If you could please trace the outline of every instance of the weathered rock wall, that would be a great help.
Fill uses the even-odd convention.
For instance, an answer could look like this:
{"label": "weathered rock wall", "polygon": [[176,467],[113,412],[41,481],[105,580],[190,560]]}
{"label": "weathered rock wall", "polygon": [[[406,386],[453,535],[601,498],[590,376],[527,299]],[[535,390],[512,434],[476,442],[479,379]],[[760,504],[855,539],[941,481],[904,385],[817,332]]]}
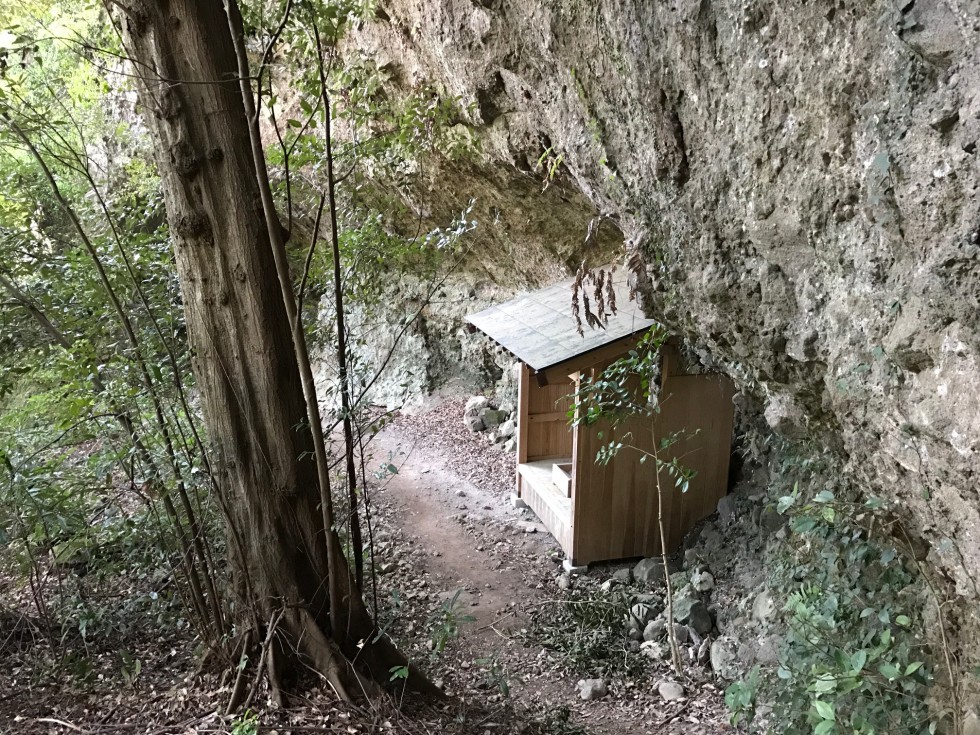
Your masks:
{"label": "weathered rock wall", "polygon": [[[980,155],[980,2],[959,0],[796,1],[710,0],[558,2],[554,0],[383,0],[378,21],[362,27],[354,42],[394,69],[407,88],[424,79],[475,105],[473,124],[481,132],[488,161],[520,174],[549,147],[563,156],[562,172],[626,234],[628,247],[644,255],[648,309],[727,366],[742,386],[767,400],[766,418],[781,433],[834,447],[868,489],[892,499],[927,545],[929,562],[953,578],[958,593],[976,600],[980,573]],[[495,207],[529,206],[500,191]]]}
{"label": "weathered rock wall", "polygon": [[[369,400],[393,408],[411,409],[423,404],[432,392],[481,392],[492,386],[499,400],[516,400],[516,383],[511,371],[515,359],[481,334],[470,334],[464,317],[512,297],[518,291],[536,288],[570,277],[584,258],[597,265],[611,262],[622,253],[623,237],[619,228],[609,222],[592,228],[592,237],[585,239],[596,213],[579,189],[567,181],[548,181],[546,174],[532,171],[534,160],[523,170],[471,161],[448,162],[431,156],[422,161],[411,189],[388,190],[389,182],[373,181],[365,199],[387,212],[387,226],[405,236],[421,240],[436,228],[447,232],[465,211],[466,229],[430,276],[422,277],[394,264],[377,268],[384,295],[364,305],[353,298],[348,302],[351,345],[359,377],[372,383]],[[333,356],[326,347],[319,351],[318,381],[328,402],[335,373]],[[328,295],[321,302],[320,335],[326,343],[332,333],[333,299]],[[384,200],[396,200],[395,206],[378,206]]]}
{"label": "weathered rock wall", "polygon": [[[348,306],[347,324],[355,371],[370,403],[394,409],[411,411],[423,405],[432,394],[465,394],[481,392],[494,385],[506,390],[512,358],[481,335],[470,333],[465,326],[465,316],[510,295],[510,290],[496,286],[485,280],[468,283],[466,273],[439,285],[407,274],[389,285],[383,303],[369,306],[352,301]],[[336,360],[327,346],[320,350],[316,373],[320,394],[326,403],[335,408],[339,400],[336,385]],[[324,299],[320,323],[329,331],[332,301]]]}

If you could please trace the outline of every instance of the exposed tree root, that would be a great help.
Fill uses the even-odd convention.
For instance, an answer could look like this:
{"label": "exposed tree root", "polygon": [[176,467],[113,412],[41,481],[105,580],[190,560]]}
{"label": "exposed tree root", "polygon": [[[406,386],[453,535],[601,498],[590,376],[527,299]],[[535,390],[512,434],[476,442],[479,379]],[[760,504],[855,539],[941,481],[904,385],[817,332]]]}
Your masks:
{"label": "exposed tree root", "polygon": [[243,644],[239,658],[240,662],[235,680],[226,710],[227,715],[237,710],[244,694],[247,683],[246,667],[243,665],[247,659],[247,656],[252,647],[252,633],[250,632],[243,638]]}

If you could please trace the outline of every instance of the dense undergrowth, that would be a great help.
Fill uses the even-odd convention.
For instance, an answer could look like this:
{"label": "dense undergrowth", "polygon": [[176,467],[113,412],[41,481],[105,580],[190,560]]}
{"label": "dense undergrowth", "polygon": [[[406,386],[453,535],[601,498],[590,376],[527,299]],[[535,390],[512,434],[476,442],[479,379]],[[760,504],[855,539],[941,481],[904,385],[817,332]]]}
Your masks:
{"label": "dense undergrowth", "polygon": [[949,713],[936,706],[942,699],[933,697],[934,668],[942,663],[941,636],[927,633],[927,626],[944,624],[933,615],[937,602],[900,522],[881,499],[858,492],[833,472],[834,465],[825,455],[802,459],[794,451],[786,451],[769,488],[769,502],[789,520],[785,529],[766,547],[767,584],[778,610],[776,618],[782,641],[776,666],[755,667],[728,689],[726,700],[733,713],[733,722],[745,722],[752,731],[830,734],[935,733]]}

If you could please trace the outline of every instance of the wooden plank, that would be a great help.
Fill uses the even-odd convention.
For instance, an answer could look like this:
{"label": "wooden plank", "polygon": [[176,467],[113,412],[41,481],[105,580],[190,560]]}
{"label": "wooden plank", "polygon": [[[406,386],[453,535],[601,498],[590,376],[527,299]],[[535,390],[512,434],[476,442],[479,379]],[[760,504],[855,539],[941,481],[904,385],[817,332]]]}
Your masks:
{"label": "wooden plank", "polygon": [[556,382],[575,372],[589,368],[598,363],[609,363],[614,358],[620,357],[629,351],[640,339],[641,334],[632,334],[596,348],[592,350],[556,364],[543,371],[538,371],[538,375],[543,373],[546,383]]}
{"label": "wooden plank", "polygon": [[[571,527],[572,501],[561,492],[551,481],[552,460],[518,464],[518,472],[525,480],[524,500],[567,553],[571,554],[572,531]],[[558,462],[570,462],[569,458],[560,458]]]}
{"label": "wooden plank", "polygon": [[529,419],[530,379],[530,369],[525,363],[519,363],[517,368],[519,372],[518,379],[518,421],[517,462],[522,463],[527,462],[527,431]]}
{"label": "wooden plank", "polygon": [[671,338],[666,341],[661,347],[660,351],[661,365],[661,387],[669,377],[676,375],[681,374],[679,349],[675,339]]}
{"label": "wooden plank", "polygon": [[[527,458],[528,425],[529,383],[530,370],[527,365],[521,362],[517,364],[518,376],[518,406],[517,439],[516,451],[518,464],[526,462]],[[516,472],[516,492],[518,497],[522,497],[522,479],[520,474]]]}
{"label": "wooden plank", "polygon": [[[661,413],[651,418],[633,417],[614,429],[604,422],[578,428],[574,455],[575,479],[573,514],[573,557],[577,563],[638,556],[660,555],[657,480],[654,458],[642,462],[642,450],[653,452],[656,442],[674,432],[683,432],[684,438],[660,456],[667,463],[676,456],[682,464],[697,471],[687,493],[682,493],[666,469],[659,476],[668,549],[672,551],[679,547],[685,534],[701,519],[712,512],[727,489],[727,476],[734,411],[731,401],[735,389],[726,377],[714,375],[672,376],[666,381],[661,399]],[[596,450],[615,438],[626,442],[628,432],[631,436],[627,442],[638,449],[625,448],[606,466],[594,464]]]}
{"label": "wooden plank", "polygon": [[[651,420],[640,417],[627,419],[617,428],[604,421],[579,428],[578,455],[576,469],[576,495],[573,517],[575,535],[573,541],[574,557],[577,563],[659,554],[659,536],[656,525],[656,510],[655,475],[639,450],[651,451],[652,447]],[[595,464],[597,450],[612,440],[620,440],[637,448],[624,447],[608,465]]]}
{"label": "wooden plank", "polygon": [[[576,530],[573,540],[574,559],[577,564],[589,563],[603,558],[607,546],[614,532],[611,516],[612,488],[608,485],[611,480],[611,468],[596,466],[595,461],[599,443],[598,432],[603,431],[608,438],[609,426],[601,424],[579,425],[577,435],[578,442],[575,468],[576,478],[576,495],[573,510],[573,522]],[[582,379],[593,379],[598,371],[586,369],[582,371]]]}
{"label": "wooden plank", "polygon": [[524,461],[528,462],[557,457],[569,457],[572,453],[572,431],[563,421],[538,421],[531,417],[557,414],[566,415],[571,406],[574,384],[565,377],[562,381],[540,386],[529,378],[528,385],[528,416],[526,429],[527,439],[527,453]]}
{"label": "wooden plank", "polygon": [[[682,465],[695,469],[697,473],[683,497],[680,509],[671,519],[670,540],[672,545],[679,545],[687,532],[700,520],[715,511],[718,501],[726,494],[734,417],[733,397],[735,392],[734,386],[727,377],[720,375],[685,375],[671,377],[666,383],[657,422],[659,433],[663,436],[676,433],[685,437],[667,450],[665,460],[677,457]],[[691,434],[696,427],[698,434]]]}
{"label": "wooden plank", "polygon": [[[577,406],[573,406],[574,410],[574,420],[571,428],[572,436],[571,479],[569,490],[569,496],[571,503],[571,516],[569,526],[569,546],[566,552],[571,559],[573,564],[579,565],[574,556],[574,550],[578,509],[577,504],[578,489],[580,480],[578,470],[581,460],[581,443],[580,434],[581,428],[578,422],[580,412]],[[580,386],[581,373],[576,373],[570,377],[573,383],[576,393]]]}
{"label": "wooden plank", "polygon": [[527,417],[530,422],[549,422],[560,421],[567,422],[568,419],[567,412],[549,412],[551,413],[531,414]]}

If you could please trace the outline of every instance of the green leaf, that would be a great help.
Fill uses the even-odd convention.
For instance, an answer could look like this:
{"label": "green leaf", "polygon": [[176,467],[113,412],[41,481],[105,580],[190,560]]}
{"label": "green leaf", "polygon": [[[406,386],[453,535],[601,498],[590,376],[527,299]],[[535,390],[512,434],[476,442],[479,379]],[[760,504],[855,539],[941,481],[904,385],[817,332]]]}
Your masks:
{"label": "green leaf", "polygon": [[879,673],[891,681],[893,681],[901,676],[901,672],[896,665],[889,663],[884,663],[879,668]]}
{"label": "green leaf", "polygon": [[828,490],[824,490],[817,494],[813,501],[819,503],[824,503],[833,502],[834,498],[834,494]]}
{"label": "green leaf", "polygon": [[910,664],[906,667],[904,675],[909,676],[914,673],[918,670],[923,666],[923,662],[914,662]]}
{"label": "green leaf", "polygon": [[834,708],[830,703],[822,700],[814,700],[813,703],[817,713],[822,719],[828,721],[833,725],[835,719]]}
{"label": "green leaf", "polygon": [[813,531],[817,523],[816,519],[809,517],[797,516],[792,519],[791,523],[791,527],[794,532],[802,534],[805,534]]}
{"label": "green leaf", "polygon": [[814,735],[828,735],[835,727],[835,720],[824,719],[815,726],[813,731]]}
{"label": "green leaf", "polygon": [[850,658],[851,667],[855,673],[861,672],[866,664],[868,656],[867,651],[861,650],[852,655]]}
{"label": "green leaf", "polygon": [[814,682],[813,689],[816,693],[827,693],[835,691],[837,683],[835,678],[829,674],[823,674]]}
{"label": "green leaf", "polygon": [[896,624],[902,627],[908,628],[911,624],[911,621],[909,617],[905,615],[898,615],[895,620]]}
{"label": "green leaf", "polygon": [[788,509],[795,503],[796,499],[794,496],[784,496],[779,499],[777,506],[777,512],[780,514],[785,514]]}

